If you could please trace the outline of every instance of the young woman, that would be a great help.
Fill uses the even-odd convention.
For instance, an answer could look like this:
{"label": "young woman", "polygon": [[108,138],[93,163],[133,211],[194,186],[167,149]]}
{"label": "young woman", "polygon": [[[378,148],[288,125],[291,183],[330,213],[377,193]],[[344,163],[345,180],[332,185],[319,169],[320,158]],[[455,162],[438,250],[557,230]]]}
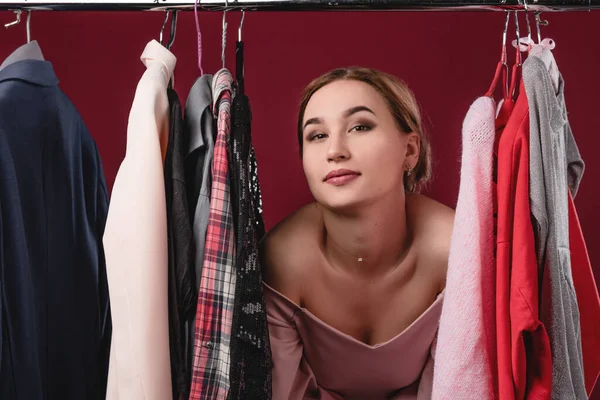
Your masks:
{"label": "young woman", "polygon": [[261,245],[271,345],[273,356],[273,396],[274,400],[335,399],[430,399],[435,341],[442,302],[454,212],[449,207],[417,193],[431,176],[430,146],[423,132],[417,101],[405,84],[392,76],[372,69],[348,68],[334,70],[313,81],[305,90],[299,111],[298,136],[304,172],[315,201],[292,214],[270,232]]}

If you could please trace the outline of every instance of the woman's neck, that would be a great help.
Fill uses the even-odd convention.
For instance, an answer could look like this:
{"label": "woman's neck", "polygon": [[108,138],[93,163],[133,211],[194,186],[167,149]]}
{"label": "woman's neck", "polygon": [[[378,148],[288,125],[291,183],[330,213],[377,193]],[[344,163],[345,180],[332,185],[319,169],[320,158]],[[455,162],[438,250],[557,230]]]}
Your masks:
{"label": "woman's neck", "polygon": [[333,267],[364,277],[370,277],[383,275],[397,267],[406,254],[411,239],[407,223],[406,202],[406,196],[403,190],[401,194],[391,195],[364,209],[351,214],[339,214],[326,209],[322,210],[324,229],[324,248],[326,256]]}

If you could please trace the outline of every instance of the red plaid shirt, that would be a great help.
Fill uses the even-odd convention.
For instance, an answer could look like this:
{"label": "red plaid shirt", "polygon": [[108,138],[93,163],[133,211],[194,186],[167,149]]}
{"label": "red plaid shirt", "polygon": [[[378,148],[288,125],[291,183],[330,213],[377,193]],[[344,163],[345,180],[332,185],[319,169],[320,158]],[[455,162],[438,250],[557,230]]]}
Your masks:
{"label": "red plaid shirt", "polygon": [[214,151],[209,221],[206,238],[204,258],[199,291],[196,315],[193,368],[190,400],[226,399],[229,390],[230,344],[236,277],[234,269],[235,247],[234,232],[230,196],[230,188],[228,172],[227,139],[230,129],[230,115],[232,76],[228,70],[222,69],[213,77],[213,97],[218,105],[215,109],[218,114],[217,125],[218,129]]}

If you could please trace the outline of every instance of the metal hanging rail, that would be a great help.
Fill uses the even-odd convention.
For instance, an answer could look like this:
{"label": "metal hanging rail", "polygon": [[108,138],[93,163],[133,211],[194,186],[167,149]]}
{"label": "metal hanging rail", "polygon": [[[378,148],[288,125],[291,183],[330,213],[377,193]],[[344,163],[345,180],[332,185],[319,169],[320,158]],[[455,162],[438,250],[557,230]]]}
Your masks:
{"label": "metal hanging rail", "polygon": [[[253,10],[291,11],[352,10],[403,10],[426,11],[489,11],[524,10],[524,0],[368,0],[227,0],[198,0],[199,7],[204,10],[234,10],[238,9]],[[0,10],[15,10],[20,9],[70,11],[105,11],[164,10],[168,9],[189,10],[193,9],[194,0],[81,0],[26,0],[22,1],[6,0],[0,0]],[[527,0],[529,11],[587,11],[600,9],[600,0]]]}

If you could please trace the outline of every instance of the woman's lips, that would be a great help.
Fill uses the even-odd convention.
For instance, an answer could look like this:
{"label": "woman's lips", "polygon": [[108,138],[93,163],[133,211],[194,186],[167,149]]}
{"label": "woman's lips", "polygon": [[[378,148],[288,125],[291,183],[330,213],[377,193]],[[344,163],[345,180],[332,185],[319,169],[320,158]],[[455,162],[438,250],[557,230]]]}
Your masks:
{"label": "woman's lips", "polygon": [[348,183],[359,177],[359,175],[355,174],[351,175],[346,175],[334,177],[327,180],[326,183],[336,186],[340,186]]}
{"label": "woman's lips", "polygon": [[360,176],[360,174],[354,171],[348,170],[338,170],[330,172],[326,177],[325,180],[326,183],[336,186],[340,186],[348,183],[354,180]]}

